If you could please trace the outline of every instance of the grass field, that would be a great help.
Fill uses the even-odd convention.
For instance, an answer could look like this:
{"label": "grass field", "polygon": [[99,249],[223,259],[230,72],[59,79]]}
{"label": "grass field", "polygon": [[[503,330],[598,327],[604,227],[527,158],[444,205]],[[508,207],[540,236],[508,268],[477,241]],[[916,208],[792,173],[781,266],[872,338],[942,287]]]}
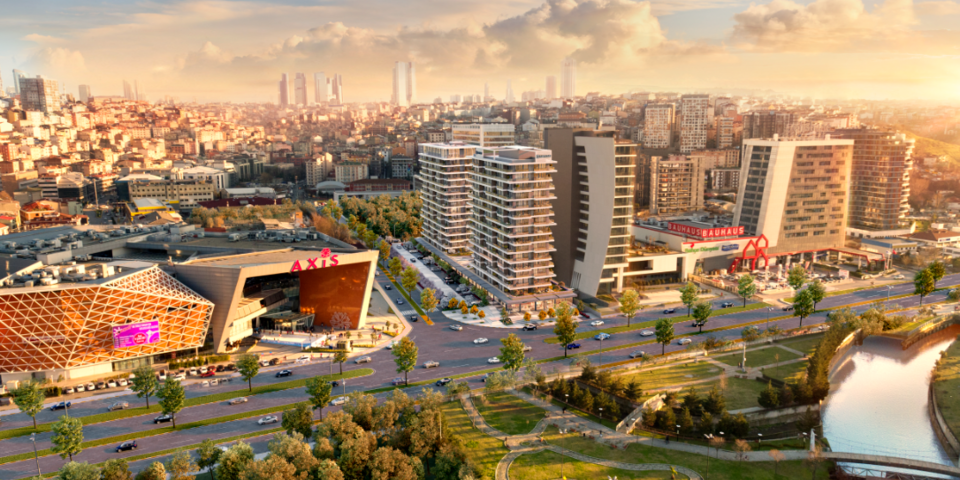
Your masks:
{"label": "grass field", "polygon": [[691,382],[721,375],[722,369],[707,362],[700,362],[696,363],[687,363],[645,371],[636,374],[622,376],[623,382],[636,381],[640,383],[641,388],[645,391],[667,387],[673,385]]}
{"label": "grass field", "polygon": [[[709,479],[734,480],[767,480],[775,478],[795,479],[806,478],[825,479],[829,478],[825,464],[821,464],[815,476],[812,470],[799,461],[780,462],[778,476],[774,477],[775,462],[739,462],[719,460],[702,455],[679,451],[657,448],[635,443],[624,449],[612,449],[577,435],[565,435],[561,437],[555,427],[548,427],[544,434],[546,441],[565,448],[598,458],[631,463],[665,463],[690,468]],[[575,478],[597,478],[588,476]]]}
{"label": "grass field", "polygon": [[[693,385],[692,388],[703,397],[715,386],[720,387],[726,401],[726,409],[730,411],[747,408],[758,407],[757,399],[761,391],[766,387],[766,383],[755,380],[742,379],[736,378],[726,378],[726,388],[721,388],[721,381],[718,380],[701,384]],[[685,387],[678,393],[681,397],[687,393],[691,387]]]}
{"label": "grass field", "polygon": [[780,340],[774,343],[781,345],[809,354],[812,354],[823,337],[823,334],[815,334],[811,335],[803,335],[797,338]]}
{"label": "grass field", "polygon": [[442,405],[442,409],[447,426],[453,434],[459,435],[462,439],[471,459],[480,467],[483,473],[483,477],[491,479],[495,478],[496,467],[501,458],[508,453],[508,449],[503,446],[503,442],[485,434],[473,426],[469,417],[462,407],[459,402],[447,402]]}
{"label": "grass field", "polygon": [[955,341],[946,350],[946,357],[940,361],[940,365],[935,369],[933,388],[937,405],[945,421],[954,435],[960,433],[960,342]]}
{"label": "grass field", "polygon": [[[671,473],[667,471],[633,471],[610,468],[590,463],[582,462],[569,458],[551,451],[542,451],[536,453],[523,455],[516,459],[511,466],[509,472],[510,477],[525,480],[552,480],[561,478],[561,463],[562,465],[563,477],[570,479],[591,479],[616,478],[620,480],[652,480],[671,479]],[[690,478],[681,474],[674,478],[680,480]]]}
{"label": "grass field", "polygon": [[526,402],[516,396],[503,392],[490,393],[480,397],[474,397],[474,404],[480,414],[491,427],[510,435],[526,434],[530,432],[545,415],[546,411],[541,408]]}
{"label": "grass field", "polygon": [[769,377],[790,383],[799,379],[807,369],[808,362],[804,361],[785,365],[781,364],[779,367],[771,366],[764,369],[764,373]]}
{"label": "grass field", "polygon": [[[777,363],[776,355],[779,355],[779,361],[782,362],[799,358],[801,357],[794,353],[776,346],[769,347],[746,352],[747,364],[748,367],[758,367]],[[714,357],[713,359],[732,366],[738,366],[743,357],[743,353],[735,353]]]}

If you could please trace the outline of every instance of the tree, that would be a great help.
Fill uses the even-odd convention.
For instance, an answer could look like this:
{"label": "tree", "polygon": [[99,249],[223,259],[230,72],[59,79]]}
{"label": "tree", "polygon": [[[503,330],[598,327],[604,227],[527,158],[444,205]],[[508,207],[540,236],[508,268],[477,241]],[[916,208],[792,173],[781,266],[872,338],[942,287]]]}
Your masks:
{"label": "tree", "polygon": [[929,270],[934,282],[934,287],[936,287],[936,283],[940,280],[946,275],[946,271],[944,263],[940,261],[935,261],[928,264],[927,269]]}
{"label": "tree", "polygon": [[281,425],[286,431],[288,435],[295,432],[300,433],[303,437],[308,438],[312,437],[313,429],[312,427],[313,423],[312,411],[308,402],[297,402],[292,409],[284,410],[282,416]]}
{"label": "tree", "polygon": [[217,480],[240,480],[241,474],[248,464],[254,460],[254,453],[252,447],[241,440],[235,444],[221,454],[218,465],[216,469],[216,476]]}
{"label": "tree", "polygon": [[252,392],[252,380],[259,372],[260,365],[258,356],[248,354],[244,354],[237,360],[236,365],[237,370],[243,380],[248,381],[248,391]]}
{"label": "tree", "polygon": [[794,314],[800,317],[800,326],[802,327],[803,319],[815,312],[814,311],[813,301],[808,289],[798,291],[794,298]]}
{"label": "tree", "polygon": [[157,393],[159,399],[159,404],[163,413],[172,416],[172,420],[173,428],[176,429],[176,414],[184,407],[185,399],[185,391],[179,380],[175,379],[169,375],[163,385]]}
{"label": "tree", "polygon": [[815,312],[816,309],[816,305],[824,299],[826,295],[826,290],[824,284],[819,281],[813,281],[807,288],[807,290],[813,303],[813,308]]}
{"label": "tree", "polygon": [[419,274],[418,270],[414,267],[411,266],[404,269],[400,274],[401,284],[407,292],[413,292],[416,287],[419,278]]}
{"label": "tree", "polygon": [[271,455],[262,460],[250,462],[243,471],[240,476],[240,480],[298,480],[302,477],[297,477],[295,467],[279,456]]}
{"label": "tree", "polygon": [[665,346],[671,342],[674,338],[674,327],[668,318],[660,318],[655,325],[655,335],[658,343],[662,344],[662,355],[665,354]]}
{"label": "tree", "polygon": [[57,472],[57,478],[60,480],[100,480],[100,469],[95,465],[91,465],[86,462],[81,463],[75,462],[68,462]]}
{"label": "tree", "polygon": [[31,416],[33,420],[34,428],[37,428],[35,416],[42,410],[46,397],[44,389],[38,382],[28,381],[20,384],[18,388],[12,391],[13,401],[21,412]]}
{"label": "tree", "polygon": [[529,311],[525,312],[524,311],[523,319],[525,322],[529,322],[531,319],[531,315]]}
{"label": "tree", "polygon": [[69,457],[71,462],[73,461],[72,454],[78,454],[82,451],[83,435],[83,425],[79,418],[63,415],[52,427],[53,435],[51,439],[52,444],[51,451],[60,455],[61,459]]}
{"label": "tree", "polygon": [[620,304],[619,311],[627,318],[627,326],[630,326],[631,319],[635,317],[639,311],[643,308],[639,301],[640,300],[638,292],[636,290],[628,289],[623,292],[619,300]]}
{"label": "tree", "polygon": [[771,460],[775,462],[775,473],[774,478],[778,477],[778,467],[780,462],[786,458],[783,453],[776,449],[772,449],[768,451],[768,455],[771,459]]}
{"label": "tree", "polygon": [[391,247],[385,240],[381,240],[378,246],[378,249],[380,254],[379,258],[381,262],[387,262],[390,256],[391,251]]}
{"label": "tree", "polygon": [[692,306],[700,299],[698,295],[699,291],[697,285],[692,282],[689,282],[679,289],[681,296],[681,300],[688,310],[688,315],[690,315]]}
{"label": "tree", "polygon": [[306,380],[306,392],[309,397],[309,401],[314,409],[320,410],[320,420],[323,419],[322,409],[331,401],[332,391],[332,385],[319,376],[316,376]]}
{"label": "tree", "polygon": [[694,429],[694,424],[692,416],[690,411],[688,408],[684,407],[681,412],[681,414],[677,420],[680,427],[680,432],[686,435],[692,433]]}
{"label": "tree", "polygon": [[800,264],[795,265],[788,271],[787,282],[795,291],[799,290],[804,284],[807,280],[807,274],[805,270]]}
{"label": "tree", "polygon": [[478,318],[481,320],[483,320],[484,319],[486,315],[484,311],[482,310],[480,310],[477,314]]}
{"label": "tree", "polygon": [[418,354],[418,348],[413,341],[407,337],[403,337],[397,345],[391,350],[397,367],[396,372],[404,374],[404,384],[407,384],[408,372],[412,371],[416,366]]}
{"label": "tree", "polygon": [[378,448],[371,457],[369,467],[371,480],[389,480],[393,479],[402,480],[418,480],[418,476],[409,457],[400,451],[387,446]]}
{"label": "tree", "polygon": [[282,433],[276,433],[268,445],[271,455],[281,458],[294,467],[297,475],[301,478],[307,477],[310,471],[314,469],[319,462],[317,458],[313,456],[310,446],[305,442],[304,437],[297,433],[291,435],[287,435]]}
{"label": "tree", "polygon": [[101,478],[103,480],[133,480],[133,474],[129,471],[129,467],[127,461],[121,458],[122,459],[112,459],[105,462],[100,472]]}
{"label": "tree", "polygon": [[817,471],[821,463],[822,463],[826,460],[822,452],[822,447],[819,445],[815,445],[812,449],[808,451],[807,460],[806,458],[805,463],[811,468],[812,472],[812,479],[815,480]]}
{"label": "tree", "polygon": [[737,290],[739,296],[741,296],[743,300],[743,306],[745,307],[747,299],[756,294],[757,288],[755,282],[755,278],[748,274],[739,277]]}
{"label": "tree", "polygon": [[198,465],[194,463],[190,454],[186,451],[182,449],[178,449],[174,455],[166,462],[166,470],[170,475],[169,480],[193,480],[195,476],[189,474],[199,469]]}
{"label": "tree", "polygon": [[425,311],[430,312],[434,312],[438,305],[438,301],[435,296],[435,291],[430,288],[425,288],[421,293],[420,302],[421,300],[421,305]]}
{"label": "tree", "polygon": [[375,249],[376,241],[378,237],[377,233],[369,229],[363,236],[363,240],[368,249]]}
{"label": "tree", "polygon": [[748,458],[748,454],[752,449],[748,442],[743,439],[736,439],[734,446],[734,450],[737,455],[738,461],[742,466],[742,461],[747,458]]}
{"label": "tree", "polygon": [[399,276],[402,270],[402,263],[399,257],[393,257],[388,264],[388,268],[394,278],[395,277]]}
{"label": "tree", "polygon": [[714,385],[708,393],[703,403],[704,410],[714,415],[719,415],[725,411],[725,400],[717,385]]}
{"label": "tree", "polygon": [[448,309],[456,309],[458,304],[456,298],[450,298],[450,299],[448,303]]}
{"label": "tree", "polygon": [[339,364],[339,369],[340,375],[343,375],[342,365],[348,358],[348,354],[344,351],[339,351],[335,353],[332,359],[333,362]]}
{"label": "tree", "polygon": [[780,407],[779,391],[771,385],[773,383],[768,381],[768,385],[759,395],[758,402],[762,407],[770,409]]}
{"label": "tree", "polygon": [[330,459],[323,459],[318,465],[316,471],[316,478],[326,480],[344,480],[344,476],[338,464],[334,461]]}
{"label": "tree", "polygon": [[500,349],[499,359],[503,362],[506,369],[517,372],[523,363],[525,355],[524,350],[525,346],[521,339],[515,334],[510,333],[507,338],[501,338],[502,347]]}
{"label": "tree", "polygon": [[915,290],[914,294],[919,295],[920,297],[920,304],[922,307],[923,298],[931,293],[935,290],[935,282],[933,274],[930,272],[929,268],[920,271],[916,274],[914,280]]}
{"label": "tree", "polygon": [[162,462],[155,461],[145,469],[141,471],[136,475],[135,480],[166,480],[167,476],[166,470]]}
{"label": "tree", "polygon": [[557,337],[559,342],[564,347],[564,356],[566,359],[567,353],[567,346],[576,339],[576,325],[572,319],[571,305],[566,302],[561,302],[556,308],[556,316],[555,325],[553,330]]}
{"label": "tree", "polygon": [[132,372],[133,377],[130,386],[131,390],[137,393],[137,398],[146,398],[146,405],[149,410],[149,397],[155,393],[159,387],[159,383],[153,369],[148,365],[141,365]]}
{"label": "tree", "polygon": [[700,333],[702,333],[702,327],[708,322],[709,318],[712,313],[712,303],[704,301],[696,304],[693,310],[693,316],[696,321]]}
{"label": "tree", "polygon": [[204,439],[197,449],[198,458],[197,459],[197,468],[207,470],[215,480],[213,476],[212,468],[217,465],[223,452],[211,439]]}

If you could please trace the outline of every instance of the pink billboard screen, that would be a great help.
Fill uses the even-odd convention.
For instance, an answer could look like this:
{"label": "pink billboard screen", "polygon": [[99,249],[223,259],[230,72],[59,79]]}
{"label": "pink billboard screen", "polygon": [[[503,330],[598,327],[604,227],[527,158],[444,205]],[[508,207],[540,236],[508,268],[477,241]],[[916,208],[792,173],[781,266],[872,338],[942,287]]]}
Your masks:
{"label": "pink billboard screen", "polygon": [[126,348],[155,343],[159,342],[159,321],[149,321],[112,327],[114,343],[114,348]]}

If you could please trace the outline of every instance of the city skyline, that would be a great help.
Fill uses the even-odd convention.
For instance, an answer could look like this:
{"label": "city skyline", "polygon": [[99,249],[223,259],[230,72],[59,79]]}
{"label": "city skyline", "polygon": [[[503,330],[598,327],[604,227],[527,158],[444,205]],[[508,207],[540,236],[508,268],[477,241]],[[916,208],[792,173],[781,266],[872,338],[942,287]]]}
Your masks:
{"label": "city skyline", "polygon": [[[544,76],[560,74],[557,66],[568,56],[579,64],[577,93],[673,90],[685,93],[715,89],[776,92],[823,98],[958,99],[960,92],[950,81],[960,68],[952,58],[958,35],[947,28],[960,18],[960,4],[950,1],[915,2],[894,0],[868,6],[861,0],[819,0],[806,6],[783,0],[751,5],[737,0],[706,4],[583,0],[483,4],[469,1],[436,9],[403,8],[370,2],[318,6],[246,3],[247,9],[232,9],[228,3],[208,1],[159,5],[120,2],[90,25],[73,23],[69,15],[103,8],[82,3],[65,5],[62,13],[44,13],[11,4],[0,24],[0,58],[4,58],[3,85],[12,85],[12,68],[51,78],[72,87],[83,83],[106,95],[117,95],[123,78],[137,78],[159,96],[171,95],[203,101],[276,101],[276,79],[282,72],[336,71],[351,79],[351,101],[390,101],[390,66],[400,60],[420,65],[420,100],[482,89],[484,82],[500,93],[509,77],[516,92],[542,88]],[[424,18],[413,14],[420,10],[433,12]],[[263,21],[282,16],[283,22]]]}

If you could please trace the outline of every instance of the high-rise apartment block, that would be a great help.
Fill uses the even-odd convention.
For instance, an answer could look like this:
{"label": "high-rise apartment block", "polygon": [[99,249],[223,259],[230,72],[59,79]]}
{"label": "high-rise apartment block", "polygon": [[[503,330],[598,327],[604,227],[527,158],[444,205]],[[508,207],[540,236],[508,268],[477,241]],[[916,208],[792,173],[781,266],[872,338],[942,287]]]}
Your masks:
{"label": "high-rise apartment block", "polygon": [[769,243],[768,253],[787,253],[824,250],[844,246],[848,206],[847,202],[854,147],[854,139],[830,139],[822,140],[749,139],[744,141],[740,183],[733,225],[743,226],[747,235],[765,235]]}
{"label": "high-rise apartment block", "polygon": [[740,164],[740,149],[726,148],[728,149],[715,149],[699,150],[691,152],[688,156],[703,162],[703,170],[709,170],[717,168],[739,168]]}
{"label": "high-rise apartment block", "polygon": [[403,62],[397,61],[393,70],[393,83],[392,104],[400,106],[410,106],[416,102],[416,85],[415,66],[414,62]]}
{"label": "high-rise apartment block", "polygon": [[556,172],[550,151],[527,147],[510,146],[480,149],[473,157],[473,166],[469,176],[471,191],[470,243],[473,259],[474,274],[511,296],[541,293],[549,289],[555,276],[551,254],[554,250],[552,230],[554,213],[552,207],[555,197],[552,175]]}
{"label": "high-rise apartment block", "polygon": [[288,77],[286,73],[281,75],[281,79],[278,84],[279,94],[279,103],[280,107],[286,107],[290,105],[289,98],[289,84]]}
{"label": "high-rise apartment block", "polygon": [[546,77],[546,86],[545,90],[546,100],[553,100],[557,98],[557,77],[552,75]]}
{"label": "high-rise apartment block", "polygon": [[80,102],[87,103],[93,96],[91,87],[88,85],[79,85],[79,98]]}
{"label": "high-rise apartment block", "polygon": [[680,104],[680,153],[685,154],[697,150],[706,148],[708,132],[708,127],[712,120],[712,108],[709,102],[709,96],[704,94],[681,95]]}
{"label": "high-rise apartment block", "polygon": [[732,117],[724,116],[717,116],[715,119],[716,143],[716,147],[720,149],[729,148],[734,145],[735,132],[734,129],[734,120]]}
{"label": "high-rise apartment block", "polygon": [[314,158],[306,161],[305,164],[307,185],[314,186],[326,180],[333,168],[332,155],[329,153],[321,153]]}
{"label": "high-rise apartment block", "polygon": [[296,105],[305,106],[307,105],[307,85],[306,76],[302,73],[296,73],[294,81],[294,101]]}
{"label": "high-rise apartment block", "polygon": [[477,146],[455,141],[448,143],[432,143],[420,145],[419,152],[420,171],[416,178],[417,182],[421,187],[423,230],[423,237],[445,253],[453,255],[464,255],[468,251],[469,232],[467,226],[471,210],[469,201],[470,191],[468,179]]}
{"label": "high-rise apartment block", "polygon": [[915,142],[901,133],[887,130],[862,128],[836,130],[832,137],[854,140],[853,156],[851,172],[848,227],[863,233],[875,235],[884,232],[889,235],[909,233],[908,226],[904,224],[904,219],[909,210],[909,188],[910,174],[913,164],[912,154]]}
{"label": "high-rise apartment block", "polygon": [[678,215],[702,209],[704,205],[705,173],[701,159],[680,155],[671,155],[667,157],[653,156],[650,161],[650,202],[649,206],[651,215]]}
{"label": "high-rise apartment block", "polygon": [[335,177],[336,181],[344,184],[348,184],[355,181],[369,178],[369,169],[367,163],[355,162],[343,162],[335,166]]}
{"label": "high-rise apartment block", "polygon": [[333,74],[332,78],[327,78],[328,86],[329,84],[328,97],[329,103],[333,105],[344,105],[343,86],[343,82],[341,74]]}
{"label": "high-rise apartment block", "polygon": [[510,79],[508,79],[506,84],[505,101],[507,104],[511,104],[515,102],[515,96],[512,87],[512,83]]}
{"label": "high-rise apartment block", "polygon": [[511,124],[454,124],[452,127],[453,141],[461,141],[468,144],[483,147],[493,147],[514,145],[516,143],[515,136],[515,127]]}
{"label": "high-rise apartment block", "polygon": [[563,99],[573,99],[576,95],[576,75],[577,63],[573,58],[567,57],[561,62],[561,95]]}
{"label": "high-rise apartment block", "polygon": [[622,290],[623,271],[629,267],[628,256],[633,216],[635,173],[638,154],[636,143],[618,140],[615,132],[561,128],[552,128],[545,131],[545,147],[550,150],[556,163],[554,179],[557,200],[553,204],[556,224],[553,230],[556,252],[553,256],[558,280],[590,296]]}
{"label": "high-rise apartment block", "polygon": [[649,104],[644,108],[643,144],[644,148],[653,149],[666,149],[671,147],[674,124],[675,105],[668,103],[660,103],[656,104]]}
{"label": "high-rise apartment block", "polygon": [[48,113],[54,112],[60,110],[60,94],[57,82],[53,80],[46,79],[41,76],[34,78],[22,78],[19,83],[21,104],[23,109],[27,111],[40,111]]}
{"label": "high-rise apartment block", "polygon": [[314,100],[316,104],[321,105],[328,103],[329,88],[328,81],[324,72],[320,72],[318,73],[314,73]]}
{"label": "high-rise apartment block", "polygon": [[760,112],[750,112],[743,114],[743,127],[742,136],[743,140],[756,138],[767,139],[773,138],[775,134],[779,137],[792,137],[796,132],[796,128],[798,121],[797,114],[793,112],[781,111],[764,111]]}

